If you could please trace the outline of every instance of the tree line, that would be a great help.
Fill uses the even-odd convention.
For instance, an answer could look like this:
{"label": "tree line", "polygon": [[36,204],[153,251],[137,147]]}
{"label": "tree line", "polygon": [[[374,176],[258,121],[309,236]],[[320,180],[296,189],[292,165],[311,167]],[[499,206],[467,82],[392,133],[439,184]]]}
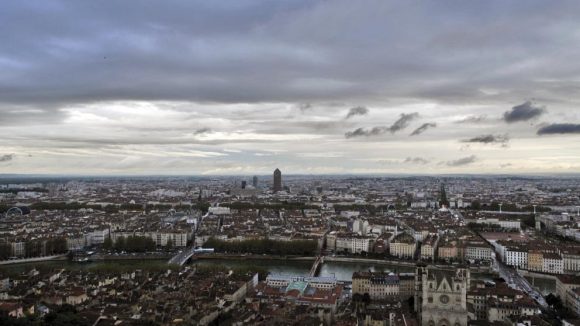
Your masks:
{"label": "tree line", "polygon": [[24,188],[16,188],[4,189],[0,189],[0,193],[9,193],[16,194],[19,192],[38,192],[47,193],[48,191],[47,189],[43,188],[39,188],[35,187],[35,188],[28,189]]}
{"label": "tree line", "polygon": [[88,270],[93,273],[104,274],[116,274],[132,272],[136,270],[141,270],[154,273],[160,273],[168,271],[166,270],[178,271],[181,267],[178,265],[168,265],[165,260],[161,261],[157,260],[142,260],[140,261],[131,261],[131,263],[120,263],[116,262],[112,263],[103,263],[92,266],[90,266]]}
{"label": "tree line", "polygon": [[156,245],[154,241],[150,238],[145,236],[134,236],[122,237],[122,236],[117,238],[114,244],[110,236],[106,238],[103,244],[103,248],[107,250],[111,250],[113,249],[117,251],[135,252],[139,253],[144,252],[153,251],[156,249]]}
{"label": "tree line", "polygon": [[[340,204],[332,206],[337,212],[346,211],[357,211],[362,213],[366,213],[372,216],[374,216],[382,211],[385,212],[389,210],[389,204],[380,205],[356,204]],[[399,204],[395,204],[395,209],[398,210],[403,208]]]}
{"label": "tree line", "polygon": [[[24,245],[24,257],[29,258],[43,256],[48,256],[62,254],[66,253],[68,250],[67,240],[62,237],[56,237],[58,238],[42,239],[26,241]],[[13,256],[12,245],[5,243],[0,244],[0,260],[5,260]]]}
{"label": "tree line", "polygon": [[261,281],[265,280],[269,272],[266,268],[252,265],[243,265],[235,267],[229,267],[221,264],[219,265],[210,265],[199,265],[195,266],[197,275],[215,275],[219,273],[227,273],[231,270],[234,274],[238,275],[242,275],[253,274],[258,273],[260,282]]}
{"label": "tree line", "polygon": [[255,239],[236,241],[225,241],[214,238],[210,238],[204,245],[204,247],[213,248],[216,252],[229,253],[242,253],[261,254],[284,255],[314,255],[317,251],[317,240],[304,240],[282,241],[267,239]]}
{"label": "tree line", "polygon": [[[35,210],[70,210],[89,209],[98,210],[111,213],[116,213],[125,210],[135,211],[156,210],[165,211],[174,208],[179,210],[186,209],[195,209],[200,210],[205,213],[211,205],[206,202],[199,202],[191,204],[176,205],[166,204],[147,204],[149,205],[127,203],[119,204],[99,205],[76,202],[38,202],[30,205],[29,208]],[[13,206],[0,205],[0,212],[5,212]]]}
{"label": "tree line", "polygon": [[240,202],[232,202],[230,203],[221,203],[220,206],[227,207],[234,209],[240,210],[259,209],[288,210],[301,209],[299,210],[308,209],[316,209],[319,207],[312,205],[307,205],[304,203],[290,203],[286,202],[276,203],[262,203]]}
{"label": "tree line", "polygon": [[0,244],[0,260],[5,260],[11,257],[12,257],[12,246],[8,244],[7,244],[4,243]]}

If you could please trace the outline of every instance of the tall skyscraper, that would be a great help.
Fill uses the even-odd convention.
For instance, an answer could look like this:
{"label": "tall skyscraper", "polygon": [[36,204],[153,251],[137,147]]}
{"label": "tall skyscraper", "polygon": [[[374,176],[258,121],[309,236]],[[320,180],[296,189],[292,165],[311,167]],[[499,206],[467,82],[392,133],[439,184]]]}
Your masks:
{"label": "tall skyscraper", "polygon": [[273,176],[273,191],[276,192],[281,191],[282,189],[282,176],[281,172],[278,168],[274,171]]}
{"label": "tall skyscraper", "polygon": [[258,187],[258,178],[257,176],[253,176],[252,183],[253,187],[256,188]]}
{"label": "tall skyscraper", "polygon": [[241,183],[241,188],[244,189],[246,188],[246,185],[247,183],[244,179]]}

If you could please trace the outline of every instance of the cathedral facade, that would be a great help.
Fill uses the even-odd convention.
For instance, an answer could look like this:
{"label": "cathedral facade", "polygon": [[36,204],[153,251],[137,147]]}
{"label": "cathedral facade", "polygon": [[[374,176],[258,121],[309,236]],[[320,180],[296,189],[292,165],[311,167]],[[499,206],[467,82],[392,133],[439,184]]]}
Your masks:
{"label": "cathedral facade", "polygon": [[415,309],[420,320],[420,324],[424,326],[466,326],[468,321],[467,300],[467,293],[470,283],[470,273],[468,268],[444,269],[432,266],[418,265],[416,270],[415,291]]}

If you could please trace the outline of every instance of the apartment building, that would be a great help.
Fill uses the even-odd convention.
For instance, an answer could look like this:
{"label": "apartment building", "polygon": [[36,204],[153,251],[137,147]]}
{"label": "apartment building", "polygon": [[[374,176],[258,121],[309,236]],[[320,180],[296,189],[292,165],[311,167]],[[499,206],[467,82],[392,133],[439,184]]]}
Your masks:
{"label": "apartment building", "polygon": [[413,258],[415,254],[417,248],[417,244],[414,237],[406,233],[400,233],[394,237],[391,241],[389,250],[391,255],[401,258]]}
{"label": "apartment building", "polygon": [[440,238],[436,235],[428,235],[423,241],[421,245],[421,254],[420,259],[425,260],[434,261],[436,257],[437,250],[437,246],[439,239]]}

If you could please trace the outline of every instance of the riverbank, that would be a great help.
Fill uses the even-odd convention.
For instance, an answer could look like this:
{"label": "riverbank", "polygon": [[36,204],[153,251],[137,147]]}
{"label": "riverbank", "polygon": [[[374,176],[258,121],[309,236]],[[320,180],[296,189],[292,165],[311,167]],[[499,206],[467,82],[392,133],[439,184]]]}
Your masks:
{"label": "riverbank", "polygon": [[[308,261],[314,262],[317,257],[315,256],[282,256],[235,254],[211,254],[209,255],[202,255],[194,256],[196,260],[235,260],[239,261],[250,260],[266,260],[289,261]],[[364,258],[348,257],[324,256],[324,262],[335,262],[351,264],[369,264],[385,266],[395,266],[411,268],[415,268],[419,263],[432,264],[427,262],[411,261],[387,260]],[[470,269],[476,272],[486,273],[490,272],[490,268],[486,266],[471,266]],[[435,266],[444,267],[453,267],[455,266],[445,265],[435,264]]]}
{"label": "riverbank", "polygon": [[[317,258],[316,256],[283,256],[261,255],[235,254],[212,254],[208,255],[200,255],[194,256],[195,260],[209,260],[213,259],[220,260],[270,260],[293,261],[310,261],[314,262]],[[415,267],[418,262],[412,261],[383,260],[379,259],[358,258],[349,257],[324,256],[324,262],[335,262],[359,264],[362,263],[393,266]]]}
{"label": "riverbank", "polygon": [[[99,262],[116,261],[136,260],[140,261],[145,260],[168,260],[174,255],[170,253],[165,254],[153,255],[97,255],[91,256],[89,261]],[[8,260],[0,261],[0,266],[5,265],[13,265],[34,263],[38,262],[57,261],[69,261],[68,255],[64,255],[59,255],[40,257],[17,259]]]}
{"label": "riverbank", "polygon": [[285,256],[263,255],[239,254],[201,254],[201,255],[192,256],[192,260],[242,260],[265,260],[288,261],[315,261],[317,257],[313,256]]}
{"label": "riverbank", "polygon": [[145,255],[95,255],[91,257],[91,260],[96,261],[104,261],[127,260],[161,260],[166,259],[168,260],[175,255],[174,254],[169,253],[165,254]]}
{"label": "riverbank", "polygon": [[[213,254],[203,254],[192,257],[192,261],[206,260],[209,261],[213,260],[252,261],[275,261],[298,262],[314,262],[317,256],[287,256],[265,255],[241,254]],[[353,264],[369,264],[383,266],[395,266],[410,269],[414,269],[416,265],[421,262],[415,261],[409,261],[389,260],[365,258],[336,256],[324,256],[324,262],[331,262]],[[91,257],[91,261],[97,262],[118,261],[132,261],[155,260],[168,260],[173,256],[172,252],[152,255],[96,255]],[[51,256],[14,260],[0,261],[0,265],[22,264],[47,261],[52,261],[67,260],[66,254],[57,256]],[[473,272],[488,272],[490,268],[484,267],[477,267],[471,266]],[[451,267],[448,265],[435,265],[442,267]]]}
{"label": "riverbank", "polygon": [[[197,259],[192,260],[189,266],[211,267],[222,266],[233,269],[240,268],[256,267],[273,274],[278,275],[303,276],[309,275],[315,256],[286,257],[280,256],[246,255],[247,256],[235,255],[209,254],[197,256]],[[353,272],[366,271],[392,273],[415,273],[415,262],[406,261],[390,261],[386,260],[344,257],[326,257],[321,265],[318,275],[324,277],[335,277],[340,281],[348,282],[352,280]],[[125,259],[125,256],[115,256],[113,260],[95,260],[83,263],[78,263],[66,260],[54,260],[4,266],[0,266],[0,272],[9,273],[16,275],[28,271],[33,268],[40,269],[44,268],[55,269],[85,270],[89,271],[112,269],[111,265],[122,265],[128,268],[145,268],[137,265],[150,263],[161,268],[176,268],[167,265],[168,259],[151,256],[140,260],[133,256],[129,259]],[[472,275],[474,279],[493,280],[496,276],[492,274],[477,271],[472,269]]]}
{"label": "riverbank", "polygon": [[30,258],[16,259],[0,261],[0,265],[5,265],[24,264],[38,262],[50,261],[67,260],[67,255],[56,255],[52,256],[38,257]]}
{"label": "riverbank", "polygon": [[347,257],[325,256],[323,260],[330,262],[356,263],[367,263],[380,265],[399,266],[410,267],[414,267],[420,262],[414,261],[407,261],[387,260],[375,259],[361,258]]}

